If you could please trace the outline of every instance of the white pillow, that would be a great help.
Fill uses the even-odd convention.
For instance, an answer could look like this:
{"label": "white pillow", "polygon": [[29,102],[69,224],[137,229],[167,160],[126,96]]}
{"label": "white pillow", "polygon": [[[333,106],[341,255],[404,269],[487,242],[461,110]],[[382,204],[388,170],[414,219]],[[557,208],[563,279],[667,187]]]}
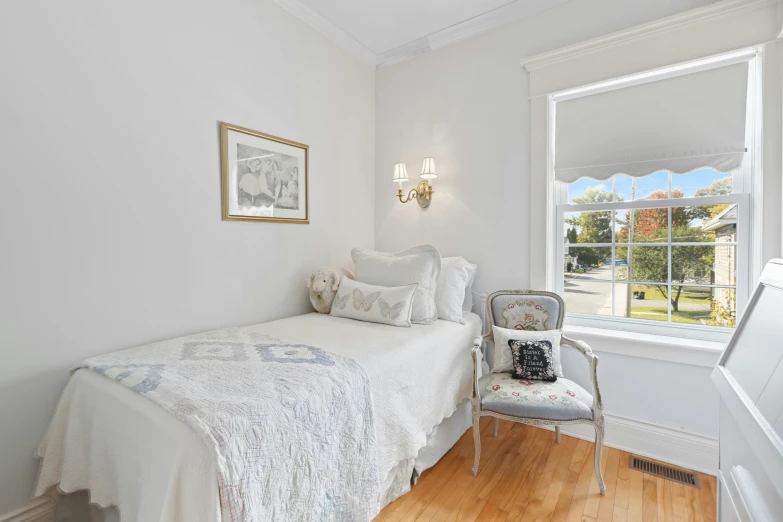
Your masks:
{"label": "white pillow", "polygon": [[441,319],[465,324],[463,317],[463,307],[466,296],[466,290],[475,272],[473,266],[461,257],[441,258],[441,270],[438,280],[436,298],[436,302],[438,313],[438,318]]}
{"label": "white pillow", "polygon": [[343,276],[332,306],[330,316],[341,317],[402,327],[410,327],[413,298],[418,284],[395,287],[384,287],[371,285],[358,282]]}
{"label": "white pillow", "polygon": [[477,269],[477,265],[473,263],[469,263],[473,269],[473,270],[465,292],[465,297],[462,308],[464,312],[468,312],[472,311],[473,305],[473,294],[472,287],[473,283],[476,273]]}
{"label": "white pillow", "polygon": [[438,316],[435,298],[436,294],[438,277],[441,269],[441,261],[439,252],[433,245],[423,245],[398,253],[384,253],[357,248],[352,250],[352,257],[355,264],[354,277],[356,281],[379,286],[400,286],[418,283],[414,296],[411,322],[421,324],[431,324],[435,322]]}
{"label": "white pillow", "polygon": [[560,353],[560,341],[562,332],[558,330],[536,331],[508,329],[499,327],[493,325],[494,365],[492,372],[504,372],[513,370],[513,361],[511,349],[508,343],[510,340],[533,341],[548,341],[552,344],[553,363],[555,375],[560,378],[564,377],[563,374]]}

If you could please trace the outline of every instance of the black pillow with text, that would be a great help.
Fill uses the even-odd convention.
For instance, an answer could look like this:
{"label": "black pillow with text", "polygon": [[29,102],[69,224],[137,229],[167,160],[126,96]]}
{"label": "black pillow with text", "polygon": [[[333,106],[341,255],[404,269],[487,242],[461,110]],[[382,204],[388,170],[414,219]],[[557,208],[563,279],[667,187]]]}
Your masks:
{"label": "black pillow with text", "polygon": [[554,365],[552,351],[552,344],[548,341],[535,341],[509,340],[508,344],[511,349],[514,368],[511,373],[512,377],[519,379],[541,380],[551,382],[558,380],[554,371]]}

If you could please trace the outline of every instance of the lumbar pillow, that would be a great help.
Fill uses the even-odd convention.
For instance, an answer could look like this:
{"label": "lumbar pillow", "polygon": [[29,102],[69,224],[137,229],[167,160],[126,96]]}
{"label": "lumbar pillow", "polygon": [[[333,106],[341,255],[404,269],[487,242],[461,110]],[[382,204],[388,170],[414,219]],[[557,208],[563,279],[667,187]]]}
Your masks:
{"label": "lumbar pillow", "polygon": [[333,301],[343,276],[353,279],[353,275],[348,271],[342,268],[322,267],[310,274],[307,281],[307,286],[311,303],[318,313],[328,314],[331,309]]}
{"label": "lumbar pillow", "polygon": [[412,306],[417,285],[415,283],[410,285],[395,287],[385,287],[366,284],[343,277],[331,309],[331,316],[341,317],[396,326],[411,327]]}
{"label": "lumbar pillow", "polygon": [[411,322],[422,324],[432,324],[437,320],[438,316],[435,298],[436,294],[438,277],[441,269],[441,261],[439,251],[432,245],[423,245],[398,253],[384,253],[357,248],[352,250],[352,257],[355,264],[354,279],[359,282],[387,287],[409,285],[414,283],[418,285],[414,296]]}
{"label": "lumbar pillow", "polygon": [[512,354],[513,364],[513,370],[511,374],[514,378],[521,379],[540,380],[552,382],[557,380],[554,370],[554,366],[552,344],[548,341],[530,341],[510,340],[509,345]]}
{"label": "lumbar pillow", "polygon": [[475,267],[461,257],[441,258],[441,271],[437,281],[436,303],[439,319],[465,324],[463,317],[463,307],[469,285],[475,275]]}
{"label": "lumbar pillow", "polygon": [[512,371],[514,367],[512,352],[508,341],[546,341],[550,343],[552,350],[552,358],[554,374],[558,377],[563,377],[560,355],[560,341],[562,333],[558,330],[540,331],[515,330],[498,327],[493,325],[494,355],[494,366],[491,372],[501,372]]}

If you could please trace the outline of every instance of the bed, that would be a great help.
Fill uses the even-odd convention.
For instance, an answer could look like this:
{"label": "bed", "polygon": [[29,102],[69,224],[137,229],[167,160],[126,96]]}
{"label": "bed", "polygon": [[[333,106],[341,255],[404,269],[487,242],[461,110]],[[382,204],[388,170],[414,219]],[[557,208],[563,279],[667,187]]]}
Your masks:
{"label": "bed", "polygon": [[[143,395],[110,379],[114,374],[100,375],[100,365],[76,370],[64,392],[39,452],[42,461],[35,494],[42,494],[57,484],[63,493],[88,489],[92,503],[102,507],[115,506],[123,522],[137,521],[186,522],[216,522],[241,519],[221,502],[221,469],[225,468],[203,435]],[[399,328],[318,314],[309,314],[233,330],[231,334],[253,339],[275,339],[315,347],[333,356],[356,362],[366,376],[373,414],[373,447],[378,449],[370,475],[378,479],[377,496],[364,514],[355,517],[346,513],[333,519],[371,519],[379,509],[410,490],[411,482],[424,470],[436,463],[471,424],[468,400],[471,394],[472,365],[470,351],[474,338],[481,333],[481,320],[476,314],[465,313],[465,325],[439,320],[434,324]],[[253,450],[260,459],[274,458],[280,450],[262,443]],[[309,477],[294,478],[286,489],[307,488]],[[274,519],[297,518],[293,513],[278,513]],[[221,365],[207,360],[198,363],[207,369]],[[284,483],[287,471],[274,470]],[[251,519],[273,517],[255,514]],[[229,388],[237,383],[227,382]]]}

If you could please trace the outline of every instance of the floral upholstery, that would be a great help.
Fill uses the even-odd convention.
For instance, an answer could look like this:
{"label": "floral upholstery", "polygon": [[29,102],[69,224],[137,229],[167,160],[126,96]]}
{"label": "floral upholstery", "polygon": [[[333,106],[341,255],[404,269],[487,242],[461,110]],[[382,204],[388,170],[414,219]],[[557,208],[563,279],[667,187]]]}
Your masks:
{"label": "floral upholstery", "polygon": [[487,410],[503,414],[521,417],[562,421],[582,419],[593,420],[592,401],[592,395],[575,383],[565,378],[559,378],[554,382],[515,379],[508,373],[494,373],[483,376],[479,381],[479,390],[482,410]]}
{"label": "floral upholstery", "polygon": [[[497,325],[504,328],[522,330],[533,330],[538,331],[554,329],[550,312],[542,303],[523,297],[509,302],[496,312],[492,311]],[[498,298],[493,304],[497,305]]]}
{"label": "floral upholstery", "polygon": [[[510,329],[543,331],[544,330],[559,330],[562,326],[563,305],[560,298],[554,294],[548,295],[516,293],[498,293],[491,296],[488,308],[491,315],[488,319],[492,325]],[[489,368],[493,368],[494,358],[493,350],[486,349],[484,355]]]}

